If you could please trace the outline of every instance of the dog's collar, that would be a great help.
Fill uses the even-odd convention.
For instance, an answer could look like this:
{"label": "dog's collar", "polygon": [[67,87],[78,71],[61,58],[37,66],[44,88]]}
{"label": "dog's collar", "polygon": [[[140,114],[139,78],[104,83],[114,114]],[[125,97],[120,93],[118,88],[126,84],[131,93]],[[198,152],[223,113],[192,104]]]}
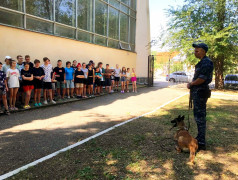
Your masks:
{"label": "dog's collar", "polygon": [[178,131],[184,130],[188,131],[188,128],[184,126],[184,127],[179,128]]}

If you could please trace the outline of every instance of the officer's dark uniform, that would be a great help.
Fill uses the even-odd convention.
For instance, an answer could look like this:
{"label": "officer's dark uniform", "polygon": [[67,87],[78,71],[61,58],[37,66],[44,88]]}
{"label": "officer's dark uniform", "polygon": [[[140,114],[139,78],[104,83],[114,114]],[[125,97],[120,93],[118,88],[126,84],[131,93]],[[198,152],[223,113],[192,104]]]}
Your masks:
{"label": "officer's dark uniform", "polygon": [[204,83],[199,85],[195,85],[191,87],[192,98],[194,107],[194,117],[197,124],[198,134],[197,138],[199,145],[206,145],[205,137],[206,133],[206,104],[208,99],[207,94],[208,91],[209,93],[209,88],[208,84],[211,83],[213,74],[213,67],[214,69],[213,63],[206,55],[195,67],[195,72],[193,80],[194,81],[199,78],[205,80],[205,82]]}

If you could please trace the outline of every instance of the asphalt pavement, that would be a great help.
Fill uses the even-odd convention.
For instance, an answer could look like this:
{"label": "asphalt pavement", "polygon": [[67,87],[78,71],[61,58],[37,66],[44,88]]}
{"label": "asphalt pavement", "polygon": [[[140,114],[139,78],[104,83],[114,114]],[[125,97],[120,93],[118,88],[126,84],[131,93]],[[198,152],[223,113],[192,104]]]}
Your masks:
{"label": "asphalt pavement", "polygon": [[107,95],[83,101],[69,103],[55,106],[16,113],[9,116],[0,116],[0,175],[4,174],[58,150],[73,144],[90,136],[121,122],[153,110],[157,107],[187,92],[186,89],[168,88],[168,83],[164,81],[155,81],[155,86],[148,88],[140,88],[137,93],[116,93],[111,95]]}

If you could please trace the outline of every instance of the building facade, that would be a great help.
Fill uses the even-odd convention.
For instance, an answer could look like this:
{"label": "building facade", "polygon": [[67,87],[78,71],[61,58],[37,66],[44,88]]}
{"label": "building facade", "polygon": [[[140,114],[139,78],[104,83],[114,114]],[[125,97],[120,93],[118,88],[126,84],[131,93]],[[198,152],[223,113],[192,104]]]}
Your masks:
{"label": "building facade", "polygon": [[113,67],[117,64],[127,67],[136,67],[137,75],[142,81],[146,81],[148,65],[147,61],[150,50],[148,46],[150,39],[149,0],[71,0],[0,0],[0,61],[3,63],[5,55],[10,55],[14,60],[17,55],[30,55],[32,60],[37,59],[42,60],[43,57],[49,57],[55,67],[57,59],[63,60],[63,62],[70,61],[75,59],[79,62],[87,62],[92,59],[96,63],[100,61]]}

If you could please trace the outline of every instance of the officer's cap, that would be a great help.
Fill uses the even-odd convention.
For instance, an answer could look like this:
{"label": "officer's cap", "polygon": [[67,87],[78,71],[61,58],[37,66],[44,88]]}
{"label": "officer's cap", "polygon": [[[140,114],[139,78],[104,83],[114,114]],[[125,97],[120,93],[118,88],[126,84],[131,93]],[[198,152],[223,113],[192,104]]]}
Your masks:
{"label": "officer's cap", "polygon": [[206,53],[208,51],[208,47],[207,44],[203,43],[195,44],[195,42],[192,46],[195,48],[201,48],[205,50]]}

